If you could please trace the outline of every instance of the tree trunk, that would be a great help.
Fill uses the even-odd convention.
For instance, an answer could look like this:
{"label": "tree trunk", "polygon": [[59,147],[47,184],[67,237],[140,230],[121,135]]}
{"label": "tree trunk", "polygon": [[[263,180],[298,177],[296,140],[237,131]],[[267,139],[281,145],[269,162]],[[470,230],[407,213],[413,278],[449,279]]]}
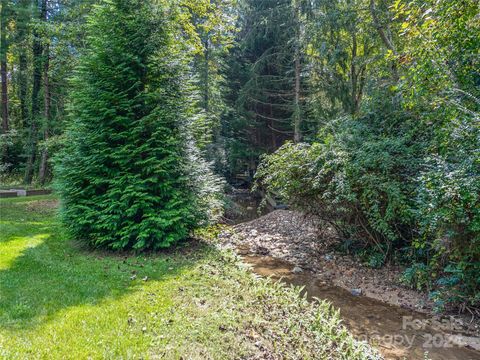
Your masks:
{"label": "tree trunk", "polygon": [[27,57],[24,49],[20,49],[21,52],[19,56],[19,64],[18,87],[18,94],[20,105],[20,117],[21,117],[19,125],[20,128],[24,128],[27,123],[28,125],[28,120],[29,116],[28,109],[27,93],[28,83],[27,70],[28,66]]}
{"label": "tree trunk", "polygon": [[302,139],[301,122],[300,95],[301,88],[300,83],[300,75],[301,69],[300,60],[298,55],[295,60],[295,99],[294,122],[294,142],[297,143],[301,142]]}
{"label": "tree trunk", "polygon": [[[271,137],[272,151],[276,151],[278,148],[277,144],[277,140],[275,132],[272,130],[271,133]],[[272,104],[269,104],[269,114],[271,119],[270,121],[270,125],[272,129],[275,127],[274,126],[273,119],[274,117]]]}
{"label": "tree trunk", "polygon": [[204,109],[207,114],[209,113],[210,108],[209,104],[210,98],[210,70],[209,66],[210,56],[210,48],[209,33],[207,33],[204,45],[204,59],[205,63],[204,72],[204,81],[205,83],[203,84],[204,88]]}
{"label": "tree trunk", "polygon": [[19,0],[17,4],[18,8],[17,19],[16,18],[17,35],[16,42],[18,45],[18,88],[17,92],[19,101],[20,117],[18,123],[18,127],[21,129],[27,128],[29,119],[27,93],[28,95],[28,64],[26,44],[28,37],[28,25],[31,19],[30,18],[31,14],[28,10],[32,0]]}
{"label": "tree trunk", "polygon": [[0,32],[1,32],[0,49],[0,62],[1,84],[1,103],[2,125],[2,132],[7,133],[9,129],[8,97],[8,93],[7,62],[7,57],[8,45],[6,36],[7,24],[7,0],[2,0],[1,17],[0,21],[1,25]]}
{"label": "tree trunk", "polygon": [[301,92],[301,59],[300,61],[301,53],[300,49],[301,37],[301,31],[300,17],[299,15],[300,9],[298,5],[296,5],[294,10],[295,12],[296,31],[295,48],[295,58],[294,62],[295,80],[295,87],[294,91],[295,95],[294,102],[294,142],[297,143],[301,142],[302,138],[302,134],[301,125],[302,121],[301,112],[300,100]]}
{"label": "tree trunk", "polygon": [[350,76],[351,78],[351,112],[353,116],[358,113],[359,107],[357,90],[358,80],[358,76],[356,64],[357,54],[357,40],[355,32],[352,32],[352,47],[351,72]]}
{"label": "tree trunk", "polygon": [[[43,48],[41,34],[39,34],[37,29],[34,29],[33,34],[33,76],[32,97],[30,123],[30,131],[27,148],[27,161],[24,180],[26,184],[30,184],[33,180],[35,160],[36,162],[38,129],[37,123],[40,109],[39,102],[39,94],[41,86],[42,73],[43,69]],[[47,0],[41,0],[40,13],[39,19],[45,22],[47,14]]]}
{"label": "tree trunk", "polygon": [[[382,41],[388,50],[390,50],[395,57],[399,55],[398,54],[392,38],[390,29],[387,25],[383,25],[378,15],[375,3],[375,0],[370,0],[369,8],[372,16],[374,25]],[[395,81],[399,81],[398,67],[396,61],[398,60],[392,61],[392,73]]]}
{"label": "tree trunk", "polygon": [[45,183],[48,171],[48,148],[46,142],[49,137],[50,125],[50,121],[51,113],[50,115],[51,101],[50,93],[49,74],[49,47],[47,44],[45,48],[44,61],[44,116],[45,120],[44,129],[44,149],[43,147],[41,158],[39,170],[39,181],[41,185],[44,185]]}

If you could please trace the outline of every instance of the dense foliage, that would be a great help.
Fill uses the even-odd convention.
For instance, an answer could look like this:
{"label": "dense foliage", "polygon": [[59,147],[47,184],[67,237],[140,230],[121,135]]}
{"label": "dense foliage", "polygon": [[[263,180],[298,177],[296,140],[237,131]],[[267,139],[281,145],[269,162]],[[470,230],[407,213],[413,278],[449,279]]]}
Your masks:
{"label": "dense foliage", "polygon": [[[117,249],[154,249],[166,247],[188,236],[190,229],[197,225],[208,208],[205,195],[200,206],[199,194],[202,184],[194,170],[202,159],[191,156],[186,115],[189,99],[184,96],[185,90],[180,58],[174,44],[172,22],[164,13],[165,9],[137,1],[116,0],[97,7],[89,19],[87,35],[87,49],[81,58],[74,79],[71,108],[72,123],[66,134],[66,143],[58,168],[58,183],[63,202],[63,216],[66,224],[76,238],[83,239],[95,246]],[[203,176],[209,173],[209,168],[202,168]]]}
{"label": "dense foliage", "polygon": [[[103,0],[1,0],[0,5],[1,17],[0,26],[1,42],[0,53],[2,92],[0,144],[0,181],[2,187],[47,185],[53,179],[52,160],[63,145],[63,135],[68,125],[68,115],[67,106],[72,84],[69,80],[86,45],[86,20],[97,4],[103,4]],[[196,110],[188,116],[195,117],[191,131],[203,156],[216,163],[221,171],[225,156],[222,152],[223,141],[220,135],[220,116],[227,108],[221,94],[226,90],[222,70],[234,35],[235,0],[223,1],[195,0],[160,1],[176,17],[178,45],[183,45],[182,54],[188,58],[189,92],[195,93]]]}
{"label": "dense foliage", "polygon": [[[412,198],[415,188],[412,181],[403,181],[401,174],[408,176],[418,165],[415,155],[417,148],[407,137],[393,137],[389,131],[403,131],[399,129],[391,130],[395,125],[384,119],[372,118],[359,119],[341,118],[331,123],[332,131],[325,130],[312,145],[287,143],[275,153],[265,159],[257,173],[257,178],[291,203],[313,214],[330,223],[337,228],[343,238],[369,246],[384,255],[384,260],[392,246],[401,245],[412,233]],[[389,129],[379,127],[378,124],[391,125]]]}
{"label": "dense foliage", "polygon": [[85,15],[90,11],[96,0],[73,0],[68,2],[53,0],[5,0],[1,2],[2,8],[1,26],[2,42],[1,48],[2,66],[5,70],[2,74],[2,129],[0,137],[1,158],[0,163],[0,180],[3,186],[37,182],[43,185],[52,179],[50,160],[60,147],[62,135],[65,129],[66,113],[65,109],[69,87],[68,79],[78,59],[78,49],[83,46],[84,38]]}
{"label": "dense foliage", "polygon": [[[408,264],[404,280],[415,287],[427,287],[440,308],[451,303],[474,309],[480,304],[480,130],[479,116],[480,106],[479,40],[478,5],[474,1],[408,2],[397,1],[388,7],[382,2],[368,1],[346,4],[318,1],[313,13],[325,19],[311,28],[312,71],[309,79],[319,84],[310,95],[313,116],[319,117],[319,132],[311,144],[286,144],[273,154],[264,159],[257,173],[258,184],[279,193],[293,205],[316,215],[337,228],[345,247],[360,250],[371,266],[378,266],[391,258]],[[361,6],[370,9],[370,15],[366,19]]]}

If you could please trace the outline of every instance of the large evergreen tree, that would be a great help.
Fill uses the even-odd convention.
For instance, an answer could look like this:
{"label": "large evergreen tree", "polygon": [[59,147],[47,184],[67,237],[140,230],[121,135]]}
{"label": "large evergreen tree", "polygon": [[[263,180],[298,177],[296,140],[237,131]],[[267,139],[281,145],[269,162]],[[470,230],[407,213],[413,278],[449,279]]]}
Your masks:
{"label": "large evergreen tree", "polygon": [[167,247],[184,238],[200,219],[198,192],[189,176],[195,169],[194,158],[189,151],[186,119],[188,99],[183,95],[182,61],[174,44],[174,25],[162,8],[140,0],[107,0],[94,11],[89,20],[87,48],[74,78],[74,90],[71,96],[71,112],[72,122],[68,132],[66,148],[58,164],[58,182],[63,202],[63,219],[74,237],[83,239],[93,246],[117,249],[155,249]]}

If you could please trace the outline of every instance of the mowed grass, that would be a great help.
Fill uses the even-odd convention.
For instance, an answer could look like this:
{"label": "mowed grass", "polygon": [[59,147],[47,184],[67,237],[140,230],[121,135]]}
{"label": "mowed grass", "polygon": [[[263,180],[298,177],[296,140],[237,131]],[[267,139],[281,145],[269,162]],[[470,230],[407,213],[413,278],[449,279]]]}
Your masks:
{"label": "mowed grass", "polygon": [[219,250],[205,242],[193,240],[168,252],[143,255],[127,254],[112,254],[84,249],[75,241],[68,239],[57,219],[57,202],[54,196],[7,199],[0,200],[0,359],[272,359],[366,359],[376,357],[368,346],[356,342],[339,323],[337,316],[326,303],[309,303],[299,295],[298,289],[288,288],[269,280],[257,278],[231,254]]}

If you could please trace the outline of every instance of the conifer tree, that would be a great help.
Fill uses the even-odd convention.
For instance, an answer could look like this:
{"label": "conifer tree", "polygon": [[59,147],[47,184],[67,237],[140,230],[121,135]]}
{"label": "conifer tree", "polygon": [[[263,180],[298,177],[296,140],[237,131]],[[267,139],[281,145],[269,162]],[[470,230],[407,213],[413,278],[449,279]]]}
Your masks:
{"label": "conifer tree", "polygon": [[174,44],[174,25],[161,7],[141,0],[110,0],[96,8],[89,20],[87,48],[74,78],[74,90],[71,96],[71,125],[68,131],[66,148],[57,165],[58,185],[63,200],[62,209],[63,219],[72,235],[96,247],[139,250],[164,248],[188,236],[189,231],[203,218],[198,206],[204,201],[199,198],[198,181],[189,177],[198,166],[192,163],[186,119],[188,100],[182,89],[184,83],[181,58]]}

